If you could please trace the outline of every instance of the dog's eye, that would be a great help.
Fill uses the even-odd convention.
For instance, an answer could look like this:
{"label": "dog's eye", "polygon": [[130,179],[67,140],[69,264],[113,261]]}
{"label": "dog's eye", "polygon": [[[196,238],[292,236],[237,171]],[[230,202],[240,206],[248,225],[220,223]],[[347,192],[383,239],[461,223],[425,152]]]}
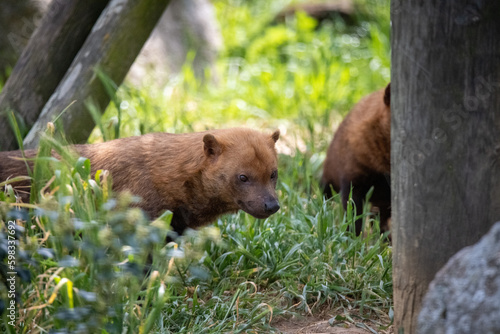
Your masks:
{"label": "dog's eye", "polygon": [[277,178],[278,174],[278,172],[277,171],[273,171],[271,175],[271,179],[273,179],[273,180]]}
{"label": "dog's eye", "polygon": [[240,181],[245,182],[249,181],[248,180],[248,177],[245,175],[241,174],[239,177]]}

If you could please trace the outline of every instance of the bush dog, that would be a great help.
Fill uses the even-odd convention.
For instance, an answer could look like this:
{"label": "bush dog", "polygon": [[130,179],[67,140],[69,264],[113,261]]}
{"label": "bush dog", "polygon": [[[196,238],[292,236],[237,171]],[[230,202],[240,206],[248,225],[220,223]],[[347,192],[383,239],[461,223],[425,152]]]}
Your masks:
{"label": "bush dog", "polygon": [[[390,83],[386,88],[373,93],[365,97],[357,103],[339,126],[329,147],[325,161],[321,183],[327,198],[332,195],[331,189],[340,192],[342,204],[346,210],[352,185],[352,198],[357,214],[361,213],[365,197],[370,188],[374,187],[370,202],[379,209],[381,228],[382,232],[388,230],[388,220],[391,215],[390,203],[391,199],[390,178],[390,123],[391,119],[390,106]],[[355,223],[356,234],[360,235],[362,228],[362,220],[358,219]]]}
{"label": "bush dog", "polygon": [[[173,211],[172,229],[180,235],[187,228],[195,228],[212,222],[219,216],[226,213],[236,212],[240,209],[257,218],[266,218],[280,209],[275,190],[278,176],[275,144],[280,134],[278,130],[269,135],[254,130],[242,128],[233,128],[186,134],[153,133],[141,136],[118,139],[102,143],[71,146],[79,155],[91,159],[92,176],[98,169],[109,170],[113,179],[113,189],[118,192],[127,190],[143,199],[138,205],[152,218],[156,218],[166,210]],[[25,162],[10,157],[21,157],[21,151],[0,152],[0,182],[12,177],[28,174]],[[26,156],[36,156],[36,150],[26,150]],[[23,201],[29,200],[29,194],[23,194]],[[13,184],[13,188],[22,184]]]}

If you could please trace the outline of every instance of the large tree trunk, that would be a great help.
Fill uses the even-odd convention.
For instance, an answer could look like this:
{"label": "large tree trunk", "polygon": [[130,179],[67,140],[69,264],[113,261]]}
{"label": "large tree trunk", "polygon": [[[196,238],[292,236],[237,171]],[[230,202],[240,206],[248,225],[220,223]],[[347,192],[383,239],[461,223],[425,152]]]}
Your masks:
{"label": "large tree trunk", "polygon": [[96,70],[102,71],[119,86],[168,4],[170,0],[112,0],[103,12],[63,79],[52,96],[43,109],[39,118],[24,140],[25,146],[29,148],[36,147],[39,141],[39,133],[45,129],[47,122],[53,121],[59,114],[71,104],[68,110],[58,118],[65,132],[67,140],[74,143],[84,142],[95,125],[93,120],[85,105],[86,101],[92,101],[103,111],[111,99],[100,79],[96,74]]}
{"label": "large tree trunk", "polygon": [[435,274],[458,250],[479,240],[500,217],[500,37],[500,1],[465,0],[421,1],[413,0],[393,0],[391,8],[392,31],[392,107],[392,162],[394,270],[395,333],[414,333],[422,298]]}
{"label": "large tree trunk", "polygon": [[[5,113],[11,110],[15,112],[17,117],[29,128],[35,123],[42,109],[69,68],[73,59],[80,49],[93,26],[108,2],[108,0],[90,0],[86,1],[76,0],[53,0],[46,14],[35,31],[13,70],[0,95],[0,150],[16,149],[17,145]],[[13,42],[17,36],[15,31],[8,34]],[[20,37],[25,32],[19,31]]]}

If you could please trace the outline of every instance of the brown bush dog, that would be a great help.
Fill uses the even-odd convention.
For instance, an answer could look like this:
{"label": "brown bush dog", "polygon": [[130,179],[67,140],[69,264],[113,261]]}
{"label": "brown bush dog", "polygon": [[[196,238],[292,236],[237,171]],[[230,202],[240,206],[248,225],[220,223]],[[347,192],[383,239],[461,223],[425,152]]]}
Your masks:
{"label": "brown bush dog", "polygon": [[[388,221],[391,215],[390,162],[390,124],[391,120],[390,105],[390,83],[386,88],[373,93],[363,98],[357,103],[339,126],[329,147],[325,161],[321,184],[327,197],[331,197],[332,193],[331,188],[340,193],[343,206],[346,209],[352,184],[352,198],[358,214],[361,212],[366,195],[370,188],[374,187],[370,202],[379,209],[380,216],[381,232],[389,230]],[[360,235],[362,228],[362,218],[355,221],[356,234]]]}
{"label": "brown bush dog", "polygon": [[[70,146],[80,155],[90,159],[93,175],[98,169],[109,170],[113,179],[113,189],[118,192],[127,190],[143,199],[138,205],[152,218],[156,218],[166,210],[173,211],[172,229],[180,235],[187,228],[195,228],[212,222],[222,214],[236,212],[241,209],[257,218],[266,218],[280,209],[275,189],[278,175],[275,145],[280,136],[279,129],[269,135],[254,130],[242,128],[233,128],[186,134],[157,133],[114,140],[102,143]],[[10,157],[21,157],[20,151],[0,152],[0,182],[12,177],[27,174],[25,162]],[[36,155],[36,150],[28,150],[25,155],[32,156]],[[29,200],[29,194],[21,193],[24,201]],[[13,185],[15,187],[24,186],[21,182]]]}

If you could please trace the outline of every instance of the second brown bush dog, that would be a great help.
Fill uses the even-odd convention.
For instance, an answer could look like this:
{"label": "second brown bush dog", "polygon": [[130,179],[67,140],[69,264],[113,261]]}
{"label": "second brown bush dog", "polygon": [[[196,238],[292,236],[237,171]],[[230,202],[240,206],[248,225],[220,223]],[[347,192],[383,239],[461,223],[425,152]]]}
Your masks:
{"label": "second brown bush dog", "polygon": [[[321,183],[328,198],[332,195],[331,188],[336,192],[340,192],[342,204],[346,210],[352,185],[352,199],[358,215],[361,213],[365,197],[370,188],[375,187],[369,202],[379,208],[380,215],[381,231],[388,231],[388,220],[391,214],[390,163],[390,123],[391,119],[390,106],[390,83],[386,88],[373,93],[365,97],[357,103],[339,126],[329,147],[326,158]],[[362,228],[362,220],[358,219],[355,223],[356,234],[360,235]]]}
{"label": "second brown bush dog", "polygon": [[[173,211],[172,227],[179,235],[187,228],[195,228],[212,222],[220,215],[242,210],[257,218],[266,218],[280,209],[275,189],[278,175],[275,144],[280,134],[278,130],[271,134],[264,134],[254,130],[242,128],[233,128],[186,134],[157,133],[114,140],[103,143],[71,146],[80,155],[90,159],[93,174],[100,169],[109,170],[113,179],[113,189],[117,192],[127,190],[143,199],[138,205],[152,218],[156,218],[166,210]],[[25,162],[11,157],[21,157],[20,151],[0,152],[0,182],[12,177],[27,174]],[[36,155],[36,150],[29,150],[25,152],[28,157]],[[23,201],[28,201],[30,196],[24,195]],[[23,186],[22,182],[13,186]]]}

